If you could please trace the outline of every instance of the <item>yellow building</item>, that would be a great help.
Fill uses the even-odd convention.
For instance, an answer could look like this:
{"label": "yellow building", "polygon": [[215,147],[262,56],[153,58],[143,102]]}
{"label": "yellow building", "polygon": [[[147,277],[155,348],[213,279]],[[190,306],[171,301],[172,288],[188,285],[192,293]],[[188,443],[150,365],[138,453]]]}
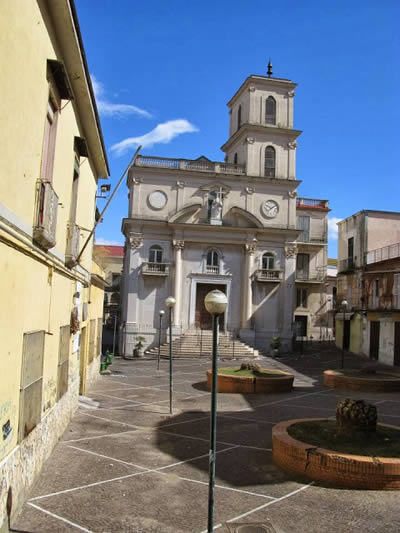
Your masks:
{"label": "yellow building", "polygon": [[2,303],[0,321],[0,336],[2,343],[0,387],[0,425],[2,430],[0,442],[0,531],[4,525],[7,494],[12,490],[13,512],[17,511],[29,487],[64,430],[77,406],[79,391],[83,392],[98,374],[103,296],[101,268],[92,264],[92,241],[76,263],[81,249],[95,223],[95,199],[98,179],[108,177],[109,170],[97,111],[73,0],[13,0],[2,3],[0,23],[0,55],[1,89],[0,110],[1,134],[0,258]]}

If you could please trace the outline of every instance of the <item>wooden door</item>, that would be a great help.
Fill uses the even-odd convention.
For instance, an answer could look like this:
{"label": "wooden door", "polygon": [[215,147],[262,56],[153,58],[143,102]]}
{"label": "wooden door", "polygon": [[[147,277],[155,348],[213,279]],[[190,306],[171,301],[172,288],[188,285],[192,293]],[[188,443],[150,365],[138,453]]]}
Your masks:
{"label": "wooden door", "polygon": [[394,334],[394,360],[393,364],[396,366],[400,366],[400,322],[394,322],[395,329]]}
{"label": "wooden door", "polygon": [[371,321],[370,324],[370,358],[377,360],[378,360],[379,356],[379,342],[380,326],[380,322],[376,321]]}
{"label": "wooden door", "polygon": [[80,387],[79,392],[82,396],[86,391],[86,380],[87,358],[87,353],[86,346],[87,342],[86,340],[87,334],[87,330],[86,326],[81,329],[80,344]]}
{"label": "wooden door", "polygon": [[[207,294],[211,291],[217,289],[225,293],[226,293],[226,285],[202,284],[198,283],[196,290],[196,301],[195,320],[196,326],[202,329],[212,329],[212,317],[205,307],[204,300]],[[220,316],[219,324],[221,330],[224,329],[224,314]]]}
{"label": "wooden door", "polygon": [[295,318],[295,328],[296,336],[301,337],[307,337],[307,316],[296,315]]}

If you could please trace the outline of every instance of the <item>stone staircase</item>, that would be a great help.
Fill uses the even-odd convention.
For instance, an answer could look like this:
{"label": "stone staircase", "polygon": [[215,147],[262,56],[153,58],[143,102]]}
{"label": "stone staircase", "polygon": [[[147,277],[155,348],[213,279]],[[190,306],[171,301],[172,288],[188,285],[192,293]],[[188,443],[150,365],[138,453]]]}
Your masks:
{"label": "stone staircase", "polygon": [[[212,330],[188,330],[172,341],[172,352],[174,358],[211,358],[212,354]],[[231,333],[220,332],[218,352],[220,359],[250,359],[258,357],[260,355],[259,351],[244,343]],[[161,344],[160,353],[161,358],[169,358],[169,343]],[[154,357],[158,357],[158,346],[145,350],[145,356]]]}

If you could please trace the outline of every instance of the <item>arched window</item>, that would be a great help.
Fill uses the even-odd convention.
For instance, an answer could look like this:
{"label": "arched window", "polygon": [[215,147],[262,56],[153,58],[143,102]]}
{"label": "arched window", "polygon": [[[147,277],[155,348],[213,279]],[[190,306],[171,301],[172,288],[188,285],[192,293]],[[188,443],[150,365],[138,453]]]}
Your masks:
{"label": "arched window", "polygon": [[270,96],[266,99],[265,106],[265,123],[268,124],[276,124],[276,103],[275,99],[271,96]]}
{"label": "arched window", "polygon": [[272,146],[268,146],[265,150],[264,172],[265,177],[275,177],[275,161],[276,159],[275,150]]}
{"label": "arched window", "polygon": [[268,252],[263,254],[262,259],[262,269],[265,270],[274,270],[275,266],[275,258],[273,254]]}
{"label": "arched window", "polygon": [[234,164],[238,164],[238,156],[236,152],[234,155]]}
{"label": "arched window", "polygon": [[241,106],[240,104],[238,108],[237,121],[237,129],[239,129],[241,125],[242,121],[241,112]]}
{"label": "arched window", "polygon": [[206,265],[206,271],[210,273],[219,273],[219,257],[218,253],[214,250],[210,250],[207,254]]}
{"label": "arched window", "polygon": [[149,251],[149,262],[152,263],[162,263],[162,248],[158,245],[152,245]]}

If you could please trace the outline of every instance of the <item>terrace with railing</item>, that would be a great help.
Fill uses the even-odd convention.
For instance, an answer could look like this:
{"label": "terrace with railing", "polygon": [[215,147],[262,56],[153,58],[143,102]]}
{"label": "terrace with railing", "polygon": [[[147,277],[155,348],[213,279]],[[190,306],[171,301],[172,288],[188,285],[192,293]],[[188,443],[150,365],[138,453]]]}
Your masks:
{"label": "terrace with railing", "polygon": [[298,208],[313,209],[317,209],[328,210],[329,208],[328,203],[330,202],[327,200],[313,199],[309,198],[297,197],[296,200],[296,207]]}
{"label": "terrace with railing", "polygon": [[389,245],[381,248],[366,252],[364,255],[364,261],[366,265],[387,260],[399,258],[400,256],[400,243],[394,243],[396,244]]}
{"label": "terrace with railing", "polygon": [[246,171],[245,166],[236,164],[221,162],[215,162],[204,159],[191,160],[155,157],[151,156],[138,156],[135,162],[135,166],[178,170],[202,172],[226,174],[239,175],[245,175]]}

